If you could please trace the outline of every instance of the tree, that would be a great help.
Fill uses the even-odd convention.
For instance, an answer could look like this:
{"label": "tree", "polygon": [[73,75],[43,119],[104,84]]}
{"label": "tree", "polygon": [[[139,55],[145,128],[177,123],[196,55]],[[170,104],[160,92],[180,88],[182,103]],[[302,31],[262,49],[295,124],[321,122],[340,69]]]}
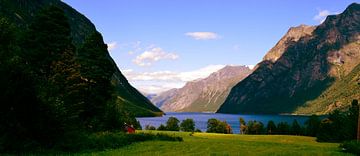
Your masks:
{"label": "tree", "polygon": [[360,141],[360,107],[358,103],[358,100],[354,99],[352,102],[352,106],[354,107],[358,107],[357,110],[358,117],[357,122],[358,120],[357,127],[357,140]]}
{"label": "tree", "polygon": [[248,134],[261,134],[263,132],[264,128],[264,127],[263,123],[255,120],[253,121],[248,121],[247,126],[248,126],[247,133]]}
{"label": "tree", "polygon": [[314,115],[310,116],[308,120],[305,123],[305,127],[306,135],[315,137],[317,135],[320,123],[320,120],[318,116],[317,115]]}
{"label": "tree", "polygon": [[294,119],[290,128],[290,134],[295,135],[300,135],[301,133],[301,127],[297,121],[298,120]]}
{"label": "tree", "polygon": [[274,121],[271,120],[269,121],[268,122],[266,130],[267,128],[267,134],[276,134],[277,128],[276,130],[276,126],[274,122]]}
{"label": "tree", "polygon": [[162,124],[156,129],[160,131],[165,131],[166,130],[166,126],[165,126]]}
{"label": "tree", "polygon": [[180,122],[177,118],[173,117],[170,117],[167,121],[166,126],[166,130],[171,131],[179,131],[180,127],[179,129],[179,122]]}
{"label": "tree", "polygon": [[193,119],[186,119],[182,121],[180,125],[180,130],[186,132],[194,132],[195,128],[195,121],[194,123]]}
{"label": "tree", "polygon": [[240,134],[245,134],[247,129],[247,128],[245,120],[241,117],[239,118],[240,124]]}
{"label": "tree", "polygon": [[207,125],[207,131],[205,132],[212,133],[224,133],[224,134],[228,133],[227,127],[227,123],[226,122],[222,122],[214,118],[212,118],[208,120]]}
{"label": "tree", "polygon": [[290,127],[288,123],[286,122],[280,122],[279,124],[278,122],[277,129],[277,133],[280,134],[289,134],[290,132]]}

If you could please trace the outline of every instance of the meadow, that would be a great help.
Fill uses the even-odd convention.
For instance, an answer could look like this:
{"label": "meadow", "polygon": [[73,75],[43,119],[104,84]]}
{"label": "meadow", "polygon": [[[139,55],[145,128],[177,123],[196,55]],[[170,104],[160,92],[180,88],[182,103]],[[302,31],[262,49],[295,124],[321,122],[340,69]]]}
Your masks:
{"label": "meadow", "polygon": [[147,133],[166,133],[171,135],[183,137],[184,141],[180,142],[162,141],[148,141],[136,143],[117,149],[113,149],[104,151],[87,153],[66,154],[69,155],[91,155],[95,156],[108,155],[142,155],[146,156],[169,155],[169,156],[178,155],[184,156],[189,155],[307,155],[311,156],[332,155],[350,155],[352,154],[342,153],[338,143],[322,143],[316,142],[316,138],[312,137],[276,135],[250,135],[228,134],[200,133],[178,132],[140,131]]}

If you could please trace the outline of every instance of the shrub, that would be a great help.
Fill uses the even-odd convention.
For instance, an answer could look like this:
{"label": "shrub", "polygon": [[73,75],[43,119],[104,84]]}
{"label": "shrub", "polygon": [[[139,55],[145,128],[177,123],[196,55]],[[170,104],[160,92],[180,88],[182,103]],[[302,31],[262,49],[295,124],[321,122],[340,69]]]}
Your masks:
{"label": "shrub", "polygon": [[199,129],[196,129],[195,132],[203,132]]}
{"label": "shrub", "polygon": [[347,141],[341,144],[340,143],[340,148],[341,148],[345,151],[343,152],[351,153],[356,155],[360,155],[360,141],[352,140],[354,141]]}
{"label": "shrub", "polygon": [[194,123],[193,119],[185,119],[187,120],[183,120],[180,125],[180,130],[186,132],[194,132],[195,128],[195,121]]}

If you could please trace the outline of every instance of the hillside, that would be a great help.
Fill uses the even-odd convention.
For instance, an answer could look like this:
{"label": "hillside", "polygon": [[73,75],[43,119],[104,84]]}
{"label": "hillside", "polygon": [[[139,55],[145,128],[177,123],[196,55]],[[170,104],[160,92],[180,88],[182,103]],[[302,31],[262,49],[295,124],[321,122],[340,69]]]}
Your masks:
{"label": "hillside", "polygon": [[[97,32],[95,26],[84,16],[66,4],[58,0],[39,0],[35,1],[13,0],[12,1],[6,0],[0,0],[0,11],[1,17],[6,18],[20,28],[25,28],[29,26],[32,22],[34,17],[41,9],[46,7],[50,5],[56,6],[63,9],[70,25],[71,31],[71,35],[73,44],[79,49],[85,41],[91,35]],[[132,113],[137,116],[149,116],[160,115],[161,111],[156,107],[147,99],[134,88],[131,86],[118,68],[113,60],[110,56],[108,52],[104,50],[101,55],[105,57],[103,61],[111,66],[112,74],[111,82],[116,91],[114,93],[117,97],[117,102],[123,109]],[[77,60],[85,62],[91,62],[94,64],[98,64],[98,61],[102,60],[95,58],[89,58],[87,52],[88,51],[80,52],[82,51],[76,53]],[[95,44],[104,44],[102,37],[99,37]]]}
{"label": "hillside", "polygon": [[248,67],[242,66],[226,66],[218,71],[213,73],[206,78],[193,81],[187,83],[183,88],[170,90],[166,92],[162,93],[156,97],[151,100],[160,107],[163,111],[170,112],[215,112],[224,101],[233,86],[244,78],[252,72]]}
{"label": "hillside", "polygon": [[[288,42],[282,52],[276,52],[282,56],[273,55],[278,59],[265,59],[257,65],[256,70],[233,88],[226,100],[217,112],[222,113],[257,113],[272,114],[301,112],[306,114],[317,113],[326,113],[329,106],[337,101],[341,102],[341,108],[349,106],[349,103],[342,103],[350,101],[350,98],[359,98],[355,91],[353,92],[340,93],[339,91],[346,91],[349,85],[336,85],[340,83],[351,84],[348,73],[357,74],[355,68],[360,63],[360,45],[358,44],[360,39],[360,5],[355,3],[349,6],[344,12],[338,15],[329,15],[324,22],[313,30],[312,33],[307,33],[298,39]],[[328,95],[333,93],[326,93],[327,88],[331,92],[331,85],[338,86],[336,95],[356,93],[353,95],[342,96]],[[329,97],[325,100],[317,99],[324,93],[323,97]],[[305,105],[309,101],[313,101]]]}

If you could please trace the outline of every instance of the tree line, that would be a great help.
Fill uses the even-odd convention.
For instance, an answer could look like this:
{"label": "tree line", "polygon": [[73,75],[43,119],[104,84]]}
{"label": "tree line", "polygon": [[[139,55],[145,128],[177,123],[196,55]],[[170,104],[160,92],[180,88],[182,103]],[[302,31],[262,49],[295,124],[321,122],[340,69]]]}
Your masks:
{"label": "tree line", "polygon": [[[310,116],[304,123],[304,125],[299,124],[299,123],[296,119],[290,124],[286,122],[278,122],[277,124],[272,120],[268,121],[266,125],[260,121],[252,120],[246,122],[243,118],[239,118],[240,127],[240,134],[246,134],[279,135],[294,135],[309,136],[316,137],[318,142],[340,142],[350,140],[355,140],[357,136],[358,121],[359,113],[359,105],[357,100],[353,100],[350,108],[346,111],[342,111],[336,110],[324,118],[322,120],[319,116],[315,115]],[[166,123],[166,125],[161,124],[158,128],[150,125],[146,125],[145,130],[156,130],[179,131],[179,130],[187,132],[201,132],[199,129],[195,130],[195,123],[192,119],[188,119],[184,120],[180,123],[178,119],[174,117],[170,117]],[[218,133],[231,134],[232,130],[231,126],[224,121],[213,118],[207,121],[207,128],[206,132],[211,133]]]}

